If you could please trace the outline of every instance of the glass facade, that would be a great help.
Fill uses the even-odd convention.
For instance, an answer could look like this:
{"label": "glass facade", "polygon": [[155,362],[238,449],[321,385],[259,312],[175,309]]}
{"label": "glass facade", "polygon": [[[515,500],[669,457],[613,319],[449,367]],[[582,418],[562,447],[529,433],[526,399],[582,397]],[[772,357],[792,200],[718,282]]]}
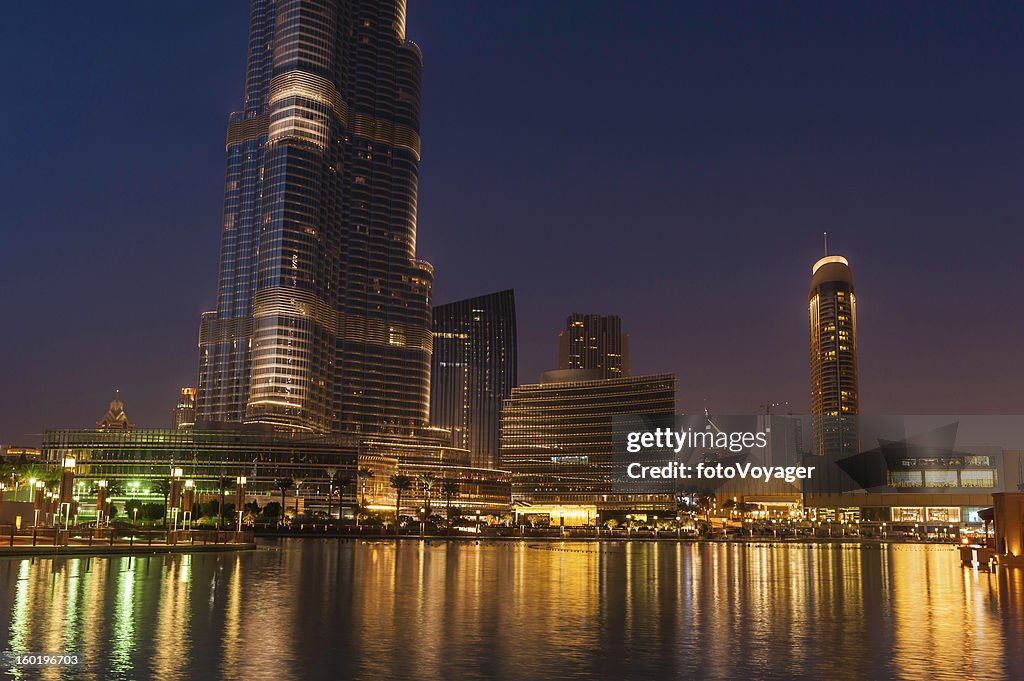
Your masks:
{"label": "glass facade", "polygon": [[520,386],[514,389],[503,410],[501,455],[502,467],[513,473],[512,500],[532,504],[595,504],[599,509],[661,507],[676,508],[673,494],[649,495],[622,494],[613,492],[613,420],[615,416],[640,415],[673,418],[675,411],[675,376],[670,373],[623,378],[545,383]]}
{"label": "glass facade", "polygon": [[[185,477],[194,481],[198,500],[218,498],[221,479],[247,478],[246,494],[272,502],[280,497],[278,481],[286,478],[294,483],[287,496],[305,509],[326,509],[332,474],[339,473],[353,481],[342,492],[341,505],[350,507],[364,498],[373,510],[386,511],[394,509],[395,491],[388,482],[391,475],[398,472],[411,476],[415,487],[403,497],[403,508],[414,509],[426,501],[420,480],[429,475],[437,481],[432,503],[436,508],[445,482],[455,482],[458,507],[487,514],[503,514],[508,508],[510,489],[509,475],[505,472],[468,467],[468,452],[448,446],[446,432],[425,430],[412,437],[379,436],[357,442],[352,437],[276,431],[267,426],[242,426],[225,429],[203,430],[148,430],[118,431],[66,430],[44,432],[43,460],[56,466],[67,457],[76,459],[76,479],[84,498],[93,496],[97,479],[107,479],[119,500],[129,498],[156,501],[159,481],[167,481],[171,467],[181,467]],[[370,481],[361,481],[356,474],[361,468],[375,473]]]}
{"label": "glass facade", "polygon": [[857,358],[856,299],[848,260],[840,256],[826,256],[813,265],[808,305],[810,329],[811,412],[813,417],[813,453],[817,455],[836,454],[856,454],[859,449],[855,416],[859,414],[859,400]]}
{"label": "glass facade", "polygon": [[433,313],[433,345],[430,420],[431,424],[451,431],[453,445],[470,451],[472,465],[485,468],[499,468],[498,458],[502,404],[517,384],[516,314],[513,290],[508,290],[435,307]]}
{"label": "glass facade", "polygon": [[217,309],[202,315],[196,422],[251,422],[321,433],[407,433],[427,423],[431,349],[430,306],[433,272],[429,264],[416,259],[416,215],[419,157],[420,50],[405,38],[405,6],[403,0],[253,0],[244,109],[231,117],[227,137],[227,170]]}
{"label": "glass facade", "polygon": [[566,329],[559,334],[559,362],[558,366],[560,370],[589,370],[598,372],[599,378],[619,378],[629,375],[628,342],[628,335],[622,332],[620,317],[613,315],[583,314],[573,314],[567,319]]}

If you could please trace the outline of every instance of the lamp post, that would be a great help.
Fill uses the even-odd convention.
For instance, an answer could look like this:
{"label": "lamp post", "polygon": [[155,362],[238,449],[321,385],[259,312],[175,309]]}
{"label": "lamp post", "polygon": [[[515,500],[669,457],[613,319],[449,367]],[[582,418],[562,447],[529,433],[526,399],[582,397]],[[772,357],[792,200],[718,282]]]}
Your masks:
{"label": "lamp post", "polygon": [[171,469],[171,481],[169,490],[169,501],[172,517],[172,532],[177,532],[177,520],[181,498],[183,469],[175,467]]}
{"label": "lamp post", "polygon": [[103,517],[107,494],[107,486],[108,484],[106,480],[99,480],[97,483],[97,500],[96,504],[97,514],[96,527],[100,528]]}
{"label": "lamp post", "polygon": [[420,507],[419,511],[420,515],[420,535],[421,539],[424,535],[425,521],[425,513],[426,509],[424,507]]}
{"label": "lamp post", "polygon": [[238,520],[236,529],[236,533],[239,537],[242,529],[242,518],[245,495],[245,486],[247,482],[247,478],[244,476],[240,476],[236,478],[236,500],[235,505],[238,516]]}
{"label": "lamp post", "polygon": [[191,529],[192,508],[195,494],[194,481],[190,479],[184,482],[185,491],[183,498],[183,521],[186,531]]}

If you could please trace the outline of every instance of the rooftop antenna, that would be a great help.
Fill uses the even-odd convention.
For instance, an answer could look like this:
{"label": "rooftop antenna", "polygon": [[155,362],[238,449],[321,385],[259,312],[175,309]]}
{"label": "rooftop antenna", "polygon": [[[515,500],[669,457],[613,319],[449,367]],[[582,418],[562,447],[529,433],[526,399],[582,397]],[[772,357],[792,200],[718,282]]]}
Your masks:
{"label": "rooftop antenna", "polygon": [[826,230],[824,233],[823,231],[824,243],[824,256],[828,256],[829,251],[828,246],[828,234]]}

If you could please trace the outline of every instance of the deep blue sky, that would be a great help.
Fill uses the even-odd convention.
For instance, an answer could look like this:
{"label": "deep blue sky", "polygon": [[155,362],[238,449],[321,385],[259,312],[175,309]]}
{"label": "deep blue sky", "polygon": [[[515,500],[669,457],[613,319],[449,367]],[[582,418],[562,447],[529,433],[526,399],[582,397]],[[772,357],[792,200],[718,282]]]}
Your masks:
{"label": "deep blue sky", "polygon": [[[859,299],[862,409],[869,413],[1023,413],[1024,377],[1021,262],[1024,165],[1024,4],[896,3],[455,2],[410,0],[409,35],[425,51],[419,252],[437,266],[436,303],[513,286],[519,308],[521,382],[554,365],[556,333],[570,311],[619,313],[630,335],[635,372],[675,371],[679,378],[679,409],[747,413],[770,399],[808,409],[806,297],[810,266],[821,253],[821,231],[829,229],[834,250],[851,258]],[[0,334],[0,442],[33,443],[44,428],[92,426],[119,385],[133,421],[148,427],[165,427],[179,387],[194,384],[199,313],[214,306],[224,174],[224,132],[228,114],[241,104],[249,6],[242,0],[193,2],[11,3],[0,26],[0,55],[5,66],[0,173],[0,290],[4,309]]]}

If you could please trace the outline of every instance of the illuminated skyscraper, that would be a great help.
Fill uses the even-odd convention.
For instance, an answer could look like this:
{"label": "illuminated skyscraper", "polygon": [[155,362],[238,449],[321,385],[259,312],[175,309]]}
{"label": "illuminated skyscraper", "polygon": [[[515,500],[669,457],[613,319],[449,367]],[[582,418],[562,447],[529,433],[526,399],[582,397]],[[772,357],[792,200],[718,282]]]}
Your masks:
{"label": "illuminated skyscraper", "polygon": [[115,393],[115,398],[111,401],[107,412],[101,420],[96,423],[96,429],[100,431],[131,431],[134,427],[125,412],[124,405],[120,398],[119,389]]}
{"label": "illuminated skyscraper", "polygon": [[418,175],[421,53],[405,36],[405,0],[253,0],[243,110],[231,116],[227,133],[227,171],[217,308],[201,318],[197,421],[254,422],[316,432],[407,433],[427,422],[430,378],[432,267],[416,258],[416,223]]}
{"label": "illuminated skyscraper", "polygon": [[822,258],[813,265],[809,297],[811,398],[811,412],[813,417],[813,453],[818,455],[858,453],[857,417],[859,413],[859,403],[857,357],[856,300],[851,272],[848,262],[844,257],[835,255]]}
{"label": "illuminated skyscraper", "polygon": [[195,388],[189,387],[181,388],[181,392],[172,415],[172,429],[177,430],[188,430],[194,427],[195,423],[195,398],[196,392]]}
{"label": "illuminated skyscraper", "polygon": [[452,432],[454,446],[470,450],[472,466],[486,468],[497,468],[502,402],[516,385],[516,316],[513,290],[507,290],[435,307],[433,311],[434,344],[433,348],[430,417],[430,424],[448,429]]}
{"label": "illuminated skyscraper", "polygon": [[600,372],[600,378],[619,378],[629,375],[628,348],[628,335],[622,332],[620,317],[613,315],[583,314],[573,314],[567,319],[566,329],[559,334],[559,369],[575,369],[596,370]]}

